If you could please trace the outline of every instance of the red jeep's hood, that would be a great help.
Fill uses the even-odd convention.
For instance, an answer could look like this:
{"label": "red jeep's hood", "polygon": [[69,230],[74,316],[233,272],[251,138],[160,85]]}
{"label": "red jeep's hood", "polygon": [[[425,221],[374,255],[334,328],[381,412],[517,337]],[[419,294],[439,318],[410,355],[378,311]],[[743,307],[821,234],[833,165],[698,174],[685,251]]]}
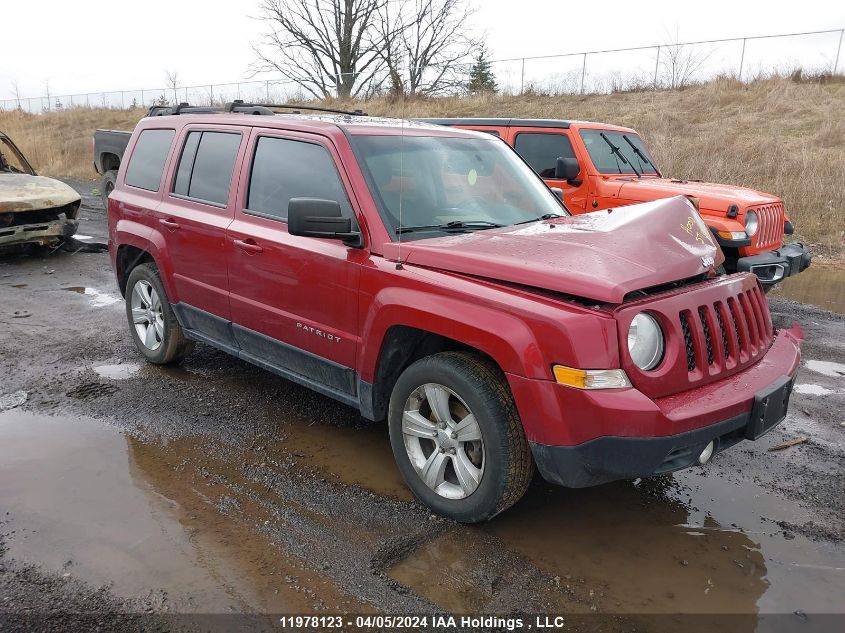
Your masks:
{"label": "red jeep's hood", "polygon": [[[724,258],[692,204],[683,196],[642,204],[522,225],[401,243],[401,258],[405,263],[535,287],[608,303],[620,303],[629,292],[695,276],[718,266]],[[400,258],[400,248],[396,242],[384,245],[385,256],[395,260]]]}
{"label": "red jeep's hood", "polygon": [[645,177],[641,179],[627,179],[622,182],[618,196],[623,199],[642,201],[646,201],[679,195],[691,196],[699,198],[702,211],[710,210],[725,213],[730,205],[736,204],[743,208],[749,205],[780,203],[780,199],[769,194],[748,188],[724,184]]}

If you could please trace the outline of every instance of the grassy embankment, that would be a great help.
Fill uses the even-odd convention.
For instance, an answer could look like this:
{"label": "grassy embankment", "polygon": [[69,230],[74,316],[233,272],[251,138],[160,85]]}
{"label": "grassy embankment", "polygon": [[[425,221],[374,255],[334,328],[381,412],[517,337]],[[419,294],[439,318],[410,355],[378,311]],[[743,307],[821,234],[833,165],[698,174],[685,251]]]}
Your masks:
{"label": "grassy embankment", "polygon": [[[720,80],[678,91],[635,92],[582,96],[494,96],[428,99],[402,103],[381,99],[371,100],[363,106],[370,114],[408,117],[431,116],[494,116],[599,120],[634,127],[643,135],[664,173],[673,177],[692,178],[750,186],[783,197],[801,239],[814,243],[816,252],[841,252],[845,241],[845,83],[796,83],[786,79],[769,79],[743,85],[731,80]],[[17,112],[0,112],[0,129],[11,135],[41,174],[94,179],[91,138],[95,128],[130,129],[143,114],[143,110],[79,109],[36,115]]]}

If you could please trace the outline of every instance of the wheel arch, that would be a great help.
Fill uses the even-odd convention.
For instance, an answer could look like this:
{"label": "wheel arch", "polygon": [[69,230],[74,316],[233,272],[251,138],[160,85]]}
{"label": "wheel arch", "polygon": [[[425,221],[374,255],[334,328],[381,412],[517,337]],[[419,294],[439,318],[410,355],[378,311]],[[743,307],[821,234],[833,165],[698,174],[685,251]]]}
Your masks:
{"label": "wheel arch", "polygon": [[118,155],[110,152],[104,152],[100,154],[100,165],[103,173],[112,170],[118,170],[120,166],[121,160]]}
{"label": "wheel arch", "polygon": [[[424,357],[444,351],[464,351],[476,354],[486,359],[503,373],[536,376],[547,371],[534,336],[526,324],[516,316],[456,299],[437,297],[436,311],[408,307],[416,305],[426,305],[423,297],[412,297],[400,292],[393,298],[399,301],[386,305],[382,303],[377,314],[366,320],[361,339],[372,343],[362,347],[363,351],[359,374],[359,398],[362,414],[373,420],[385,419],[390,395],[398,377],[410,364]],[[495,330],[477,324],[497,323]],[[472,323],[468,318],[472,314]]]}
{"label": "wheel arch", "polygon": [[[118,245],[115,252],[114,266],[118,285],[123,296],[125,296],[127,280],[133,269],[144,263],[154,263],[160,272],[162,282],[171,303],[177,303],[178,299],[171,279],[172,267],[167,256],[163,238],[155,232],[150,232],[149,228],[136,223],[123,221],[118,223],[115,231]],[[144,238],[139,235],[140,230],[148,234],[150,238]]]}

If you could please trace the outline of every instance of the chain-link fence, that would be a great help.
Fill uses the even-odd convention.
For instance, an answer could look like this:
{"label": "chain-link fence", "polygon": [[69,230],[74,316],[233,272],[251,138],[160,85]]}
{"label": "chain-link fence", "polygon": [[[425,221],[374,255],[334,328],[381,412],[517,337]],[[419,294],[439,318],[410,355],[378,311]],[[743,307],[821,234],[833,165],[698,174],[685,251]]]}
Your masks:
{"label": "chain-link fence", "polygon": [[[772,76],[796,76],[822,77],[842,72],[840,62],[845,29],[712,40],[592,51],[490,61],[500,93],[550,95],[606,93],[631,90],[677,88],[725,75],[743,81]],[[186,102],[195,105],[215,105],[238,99],[248,102],[282,103],[307,99],[312,96],[296,83],[277,78],[185,87],[154,88],[61,95],[47,95],[0,100],[0,110],[19,109],[33,113],[73,108],[116,108],[145,107]],[[471,66],[461,69],[468,77]]]}

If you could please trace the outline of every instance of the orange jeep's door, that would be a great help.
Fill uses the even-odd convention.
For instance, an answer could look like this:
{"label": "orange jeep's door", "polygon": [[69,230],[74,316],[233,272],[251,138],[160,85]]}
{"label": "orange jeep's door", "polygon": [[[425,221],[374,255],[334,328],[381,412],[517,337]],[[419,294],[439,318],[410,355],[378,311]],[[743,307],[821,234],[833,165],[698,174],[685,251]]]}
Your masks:
{"label": "orange jeep's door", "polygon": [[[587,189],[585,163],[576,154],[566,129],[558,128],[541,129],[515,126],[509,129],[507,140],[514,148],[547,183],[551,187],[557,187],[563,190],[565,204],[572,213],[582,213],[586,211]],[[557,157],[576,158],[582,167],[578,177],[570,182],[554,178]]]}
{"label": "orange jeep's door", "polygon": [[234,220],[227,230],[226,247],[234,337],[244,358],[343,401],[356,405],[355,361],[358,341],[357,314],[359,267],[355,260],[361,251],[338,240],[295,236],[288,233],[287,212],[290,198],[318,198],[338,201],[343,212],[355,218],[345,183],[338,168],[339,161],[331,144],[321,137],[277,130],[255,129],[252,135],[242,169]]}

